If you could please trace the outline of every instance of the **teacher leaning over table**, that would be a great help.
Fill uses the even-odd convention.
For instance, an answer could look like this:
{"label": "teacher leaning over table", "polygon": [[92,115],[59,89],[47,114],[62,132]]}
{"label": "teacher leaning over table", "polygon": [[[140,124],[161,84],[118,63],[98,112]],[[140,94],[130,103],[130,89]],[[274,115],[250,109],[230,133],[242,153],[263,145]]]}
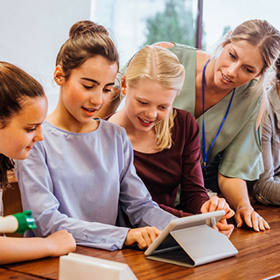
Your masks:
{"label": "teacher leaning over table", "polygon": [[[235,219],[238,227],[241,227],[244,222],[256,231],[270,229],[269,225],[253,208],[249,199],[246,182],[258,179],[263,170],[260,140],[260,124],[263,108],[263,84],[268,70],[274,63],[279,54],[280,44],[280,32],[265,20],[249,20],[239,25],[229,34],[225,38],[218,48],[214,56],[188,46],[174,43],[161,42],[156,45],[168,48],[175,53],[185,68],[186,78],[180,95],[175,98],[174,107],[189,111],[196,119],[200,127],[202,156],[202,165],[206,187],[222,194],[236,211]],[[116,107],[118,91],[107,102],[101,113],[106,118]]]}

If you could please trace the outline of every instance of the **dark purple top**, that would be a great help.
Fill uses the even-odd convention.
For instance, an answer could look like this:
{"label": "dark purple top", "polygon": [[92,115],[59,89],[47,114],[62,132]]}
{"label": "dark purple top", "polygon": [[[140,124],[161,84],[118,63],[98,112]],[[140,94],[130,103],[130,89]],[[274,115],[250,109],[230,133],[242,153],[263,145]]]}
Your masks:
{"label": "dark purple top", "polygon": [[[134,150],[134,163],[138,174],[143,181],[150,192],[154,201],[155,201],[164,209],[179,217],[190,215],[190,213],[199,213],[203,203],[209,199],[206,189],[204,187],[203,177],[200,162],[200,149],[199,128],[195,120],[190,113],[183,110],[175,109],[177,112],[172,130],[172,137],[173,143],[171,149],[166,149],[160,152],[151,154],[143,153]],[[180,204],[175,208],[175,200],[180,184],[181,186]]]}

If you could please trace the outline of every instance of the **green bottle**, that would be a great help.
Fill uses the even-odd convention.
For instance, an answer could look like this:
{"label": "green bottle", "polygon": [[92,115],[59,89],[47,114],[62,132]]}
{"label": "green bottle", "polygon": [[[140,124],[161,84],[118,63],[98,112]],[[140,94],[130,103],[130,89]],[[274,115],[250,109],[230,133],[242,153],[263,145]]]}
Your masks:
{"label": "green bottle", "polygon": [[22,234],[26,231],[36,229],[36,225],[34,219],[32,215],[32,211],[30,210],[26,210],[26,211],[7,216],[3,217],[0,217],[0,233],[12,233],[16,232]]}

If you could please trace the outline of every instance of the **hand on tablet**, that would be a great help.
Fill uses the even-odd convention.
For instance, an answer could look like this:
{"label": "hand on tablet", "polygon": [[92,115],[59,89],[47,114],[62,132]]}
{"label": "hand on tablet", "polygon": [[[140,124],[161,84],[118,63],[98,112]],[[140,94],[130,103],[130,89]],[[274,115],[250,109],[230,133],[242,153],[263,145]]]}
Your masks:
{"label": "hand on tablet", "polygon": [[234,214],[234,211],[230,208],[228,204],[224,198],[220,198],[216,196],[212,196],[209,200],[204,203],[201,208],[201,213],[214,212],[212,211],[223,210],[225,211],[225,216],[218,222],[214,228],[218,230],[220,232],[224,234],[228,237],[230,236],[234,228],[235,227],[231,224],[227,224],[226,218],[227,219],[231,218]]}
{"label": "hand on tablet", "polygon": [[223,210],[225,211],[225,216],[222,218],[228,219],[234,216],[234,211],[230,208],[228,204],[224,198],[219,198],[217,195],[213,196],[201,206],[201,213],[214,212],[212,211]]}
{"label": "hand on tablet", "polygon": [[234,228],[234,225],[232,224],[228,224],[226,220],[227,219],[222,219],[213,227],[221,233],[227,236],[227,237],[231,237],[230,236]]}
{"label": "hand on tablet", "polygon": [[141,227],[143,228],[138,228],[130,229],[127,234],[126,240],[125,241],[125,245],[129,246],[135,244],[133,243],[137,243],[138,247],[141,249],[143,249],[149,247],[150,245],[157,237],[161,232],[160,230],[159,230],[155,227]]}

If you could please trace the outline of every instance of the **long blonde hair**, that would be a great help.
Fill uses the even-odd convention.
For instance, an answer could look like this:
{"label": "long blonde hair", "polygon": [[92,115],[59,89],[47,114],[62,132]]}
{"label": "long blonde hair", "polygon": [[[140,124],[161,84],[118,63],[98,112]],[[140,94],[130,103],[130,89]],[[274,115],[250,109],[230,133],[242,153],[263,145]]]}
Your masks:
{"label": "long blonde hair", "polygon": [[[146,46],[137,52],[128,65],[125,75],[128,87],[137,87],[138,83],[143,79],[149,79],[158,82],[163,88],[176,90],[178,95],[183,85],[185,74],[184,66],[179,61],[175,54],[164,48],[156,46]],[[157,122],[155,126],[156,140],[157,149],[161,150],[170,148],[172,144],[172,136],[171,132],[176,114],[173,108],[170,112],[168,117],[164,120]]]}

